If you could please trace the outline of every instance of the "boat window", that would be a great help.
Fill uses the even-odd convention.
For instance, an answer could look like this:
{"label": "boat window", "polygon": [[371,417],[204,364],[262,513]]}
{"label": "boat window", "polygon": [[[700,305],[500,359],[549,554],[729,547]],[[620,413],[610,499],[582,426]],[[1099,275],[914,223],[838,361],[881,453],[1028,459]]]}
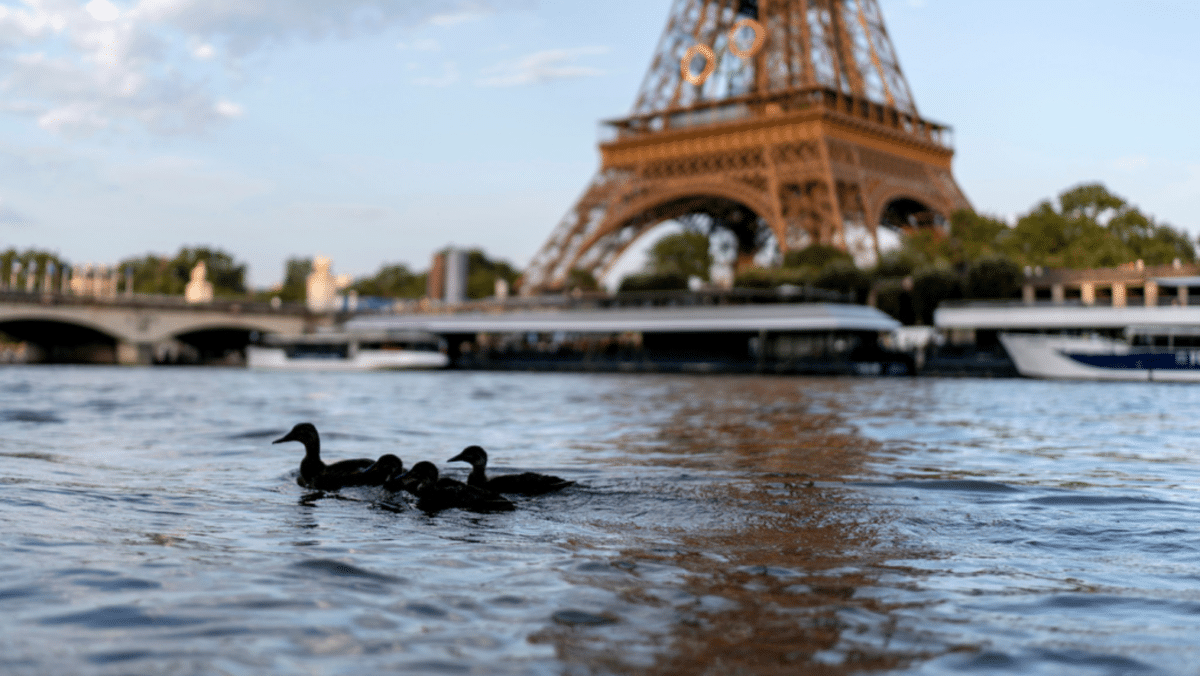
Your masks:
{"label": "boat window", "polygon": [[286,347],[285,352],[288,358],[318,358],[343,359],[348,357],[349,345],[345,343],[334,343],[330,344],[297,344]]}

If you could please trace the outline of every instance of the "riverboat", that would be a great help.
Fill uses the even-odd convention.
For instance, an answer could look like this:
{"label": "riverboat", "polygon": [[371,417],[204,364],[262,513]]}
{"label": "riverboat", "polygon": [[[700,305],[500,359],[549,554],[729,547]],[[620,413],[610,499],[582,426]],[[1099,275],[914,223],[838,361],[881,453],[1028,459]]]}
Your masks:
{"label": "riverboat", "polygon": [[1074,304],[1042,304],[971,303],[967,305],[939,308],[935,314],[936,327],[952,336],[966,332],[973,333],[978,343],[985,334],[994,334],[1009,356],[1020,375],[1038,378],[1134,381],[1163,381],[1200,382],[1200,305],[1164,305],[1115,307]]}
{"label": "riverboat", "polygon": [[407,369],[440,369],[449,365],[441,338],[430,333],[405,331],[382,331],[384,332],[319,333],[296,336],[265,335],[259,342],[246,348],[246,364],[253,369],[315,371],[398,370]]}
{"label": "riverboat", "polygon": [[1063,379],[1200,382],[1200,327],[1161,327],[1131,326],[1126,329],[1124,340],[1096,334],[1082,335],[1063,335],[1016,333],[1001,333],[999,338],[1021,374],[1028,377]]}
{"label": "riverboat", "polygon": [[[424,331],[444,337],[452,368],[482,370],[561,371],[900,375],[913,373],[911,357],[881,347],[879,337],[899,328],[900,323],[875,308],[847,303],[776,303],[619,306],[580,309],[424,314],[381,314],[356,317],[346,323],[346,330],[407,330]],[[675,301],[695,300],[689,296],[678,296]]]}

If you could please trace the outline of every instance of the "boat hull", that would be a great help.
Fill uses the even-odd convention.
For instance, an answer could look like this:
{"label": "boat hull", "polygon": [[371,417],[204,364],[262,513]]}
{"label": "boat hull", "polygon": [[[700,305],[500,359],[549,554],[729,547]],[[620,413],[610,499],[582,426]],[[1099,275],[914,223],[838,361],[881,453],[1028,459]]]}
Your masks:
{"label": "boat hull", "polygon": [[1054,379],[1200,382],[1200,348],[1156,348],[1131,346],[1127,343],[1103,337],[1002,333],[998,337],[1022,376]]}
{"label": "boat hull", "polygon": [[254,369],[310,371],[359,371],[382,370],[435,369],[445,368],[448,364],[448,357],[440,352],[413,350],[379,350],[359,349],[345,355],[332,354],[327,356],[289,356],[284,348],[248,346],[246,350],[247,367]]}

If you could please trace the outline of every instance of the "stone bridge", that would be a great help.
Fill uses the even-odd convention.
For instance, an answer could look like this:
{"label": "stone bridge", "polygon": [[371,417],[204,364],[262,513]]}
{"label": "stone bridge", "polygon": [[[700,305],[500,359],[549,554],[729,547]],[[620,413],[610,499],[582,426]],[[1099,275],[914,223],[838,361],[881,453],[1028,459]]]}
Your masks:
{"label": "stone bridge", "polygon": [[311,314],[301,305],[219,300],[201,304],[187,304],[181,297],[132,295],[104,298],[0,291],[0,332],[26,344],[25,361],[65,363],[77,362],[135,364],[168,363],[237,363],[254,333],[298,335],[317,326],[331,323],[332,316]]}

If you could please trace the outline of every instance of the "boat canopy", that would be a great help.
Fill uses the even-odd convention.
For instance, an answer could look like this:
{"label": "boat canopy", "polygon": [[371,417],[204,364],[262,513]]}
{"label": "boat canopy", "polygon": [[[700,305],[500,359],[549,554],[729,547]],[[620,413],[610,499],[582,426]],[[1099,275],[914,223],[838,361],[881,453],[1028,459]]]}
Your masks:
{"label": "boat canopy", "polygon": [[934,314],[934,323],[940,329],[1051,330],[1074,329],[1123,329],[1130,326],[1200,326],[1200,306],[1130,306],[1124,307],[1044,304],[1033,305],[1007,304],[972,304],[963,306],[939,307]]}
{"label": "boat canopy", "polygon": [[1200,276],[1189,276],[1187,277],[1173,277],[1155,278],[1154,281],[1161,287],[1200,287]]}
{"label": "boat canopy", "polygon": [[629,332],[656,333],[697,332],[780,332],[857,331],[886,332],[898,328],[901,324],[878,309],[861,305],[829,303],[731,305],[729,306],[629,308],[598,310],[493,313],[383,315],[356,318],[346,324],[346,329],[356,331],[387,330],[414,330],[443,335],[485,333],[556,332],[606,334]]}

